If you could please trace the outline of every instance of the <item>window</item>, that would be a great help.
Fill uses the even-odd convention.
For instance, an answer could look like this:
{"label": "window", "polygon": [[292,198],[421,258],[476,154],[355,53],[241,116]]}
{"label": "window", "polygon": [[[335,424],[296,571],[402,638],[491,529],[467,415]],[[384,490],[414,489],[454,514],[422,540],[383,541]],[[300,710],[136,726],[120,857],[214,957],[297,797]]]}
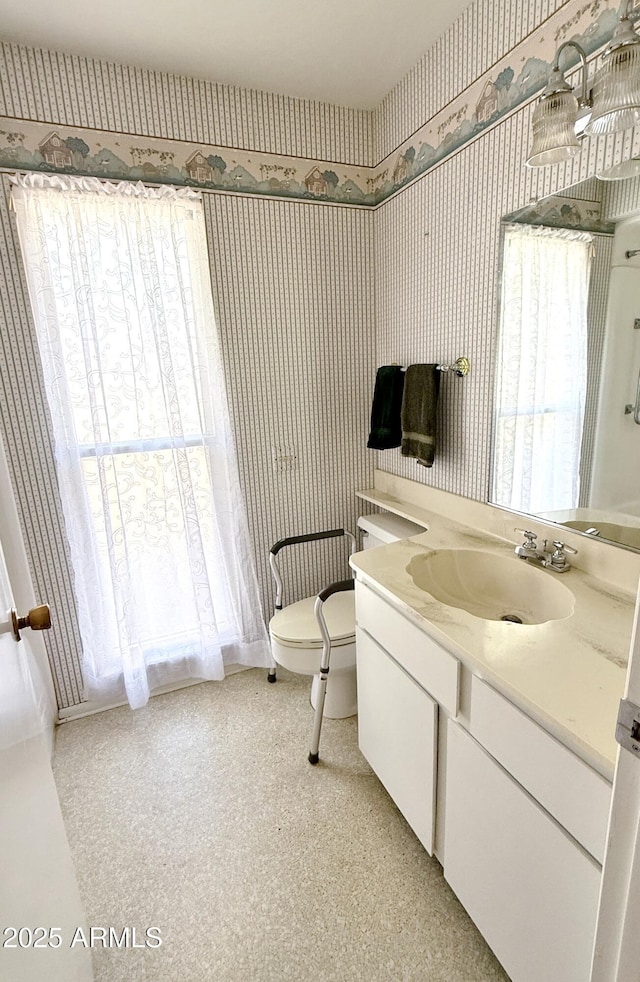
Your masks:
{"label": "window", "polygon": [[126,693],[132,706],[143,705],[154,687],[186,677],[223,678],[225,662],[268,665],[268,649],[230,427],[213,309],[202,203],[194,191],[101,183],[95,179],[30,176],[19,180],[13,194],[55,438],[57,472],[74,569],[87,695],[104,701]]}

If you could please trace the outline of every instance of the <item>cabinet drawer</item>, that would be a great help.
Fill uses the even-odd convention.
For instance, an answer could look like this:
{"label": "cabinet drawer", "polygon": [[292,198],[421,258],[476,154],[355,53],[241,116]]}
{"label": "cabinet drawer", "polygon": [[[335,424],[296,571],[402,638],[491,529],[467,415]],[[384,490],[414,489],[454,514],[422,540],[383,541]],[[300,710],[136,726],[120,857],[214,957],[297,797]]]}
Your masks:
{"label": "cabinet drawer", "polygon": [[360,750],[429,854],[433,854],[434,838],[437,723],[437,703],[418,685],[361,629],[356,631],[358,701],[358,733]]}
{"label": "cabinet drawer", "polygon": [[382,598],[361,582],[356,582],[356,621],[358,626],[374,638],[406,671],[418,684],[432,695],[438,703],[454,716],[458,713],[459,677],[460,663]]}
{"label": "cabinet drawer", "polygon": [[602,864],[604,855],[611,794],[611,786],[604,778],[485,682],[474,676],[472,680],[470,731],[482,746],[579,842]]}

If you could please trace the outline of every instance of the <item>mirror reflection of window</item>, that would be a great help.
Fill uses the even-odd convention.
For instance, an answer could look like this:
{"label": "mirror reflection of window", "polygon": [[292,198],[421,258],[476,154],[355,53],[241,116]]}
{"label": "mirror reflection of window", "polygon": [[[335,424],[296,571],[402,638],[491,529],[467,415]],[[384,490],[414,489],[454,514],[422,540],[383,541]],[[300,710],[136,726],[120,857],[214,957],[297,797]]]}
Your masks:
{"label": "mirror reflection of window", "polygon": [[587,382],[587,311],[590,267],[594,240],[588,232],[513,224],[505,226],[501,296],[501,322],[497,380],[497,402],[492,501],[515,510],[534,513],[578,507],[579,501],[579,467]]}

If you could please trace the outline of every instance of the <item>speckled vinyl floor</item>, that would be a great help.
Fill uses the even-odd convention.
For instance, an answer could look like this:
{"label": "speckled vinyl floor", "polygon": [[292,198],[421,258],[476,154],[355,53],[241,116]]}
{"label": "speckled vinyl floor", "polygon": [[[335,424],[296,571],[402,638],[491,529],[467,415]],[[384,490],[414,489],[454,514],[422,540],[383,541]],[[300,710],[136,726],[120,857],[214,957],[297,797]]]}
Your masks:
{"label": "speckled vinyl floor", "polygon": [[445,882],[439,863],[427,855],[358,751],[356,719],[323,722],[320,764],[312,768],[306,760],[313,716],[308,700],[309,680],[281,672],[277,685],[267,685],[264,672],[256,670],[156,697],[140,712],[122,708],[58,727],[54,771],[90,926],[136,928],[136,944],[143,944],[147,927],[161,930],[161,947],[93,948],[96,982],[503,982],[506,976]]}

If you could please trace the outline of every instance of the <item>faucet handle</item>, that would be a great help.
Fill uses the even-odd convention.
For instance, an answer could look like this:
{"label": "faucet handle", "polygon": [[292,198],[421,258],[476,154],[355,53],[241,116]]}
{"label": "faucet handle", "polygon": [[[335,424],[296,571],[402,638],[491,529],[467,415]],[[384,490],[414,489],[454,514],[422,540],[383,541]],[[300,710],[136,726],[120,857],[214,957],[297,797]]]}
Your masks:
{"label": "faucet handle", "polygon": [[566,553],[577,554],[578,550],[575,549],[558,540],[552,540],[552,544],[555,550],[548,558],[544,565],[557,572],[565,572],[571,567],[567,559]]}
{"label": "faucet handle", "polygon": [[523,559],[538,558],[540,555],[536,543],[537,535],[532,531],[519,528],[513,530],[520,533],[524,536],[525,540],[521,545],[516,545],[514,551],[516,555]]}

